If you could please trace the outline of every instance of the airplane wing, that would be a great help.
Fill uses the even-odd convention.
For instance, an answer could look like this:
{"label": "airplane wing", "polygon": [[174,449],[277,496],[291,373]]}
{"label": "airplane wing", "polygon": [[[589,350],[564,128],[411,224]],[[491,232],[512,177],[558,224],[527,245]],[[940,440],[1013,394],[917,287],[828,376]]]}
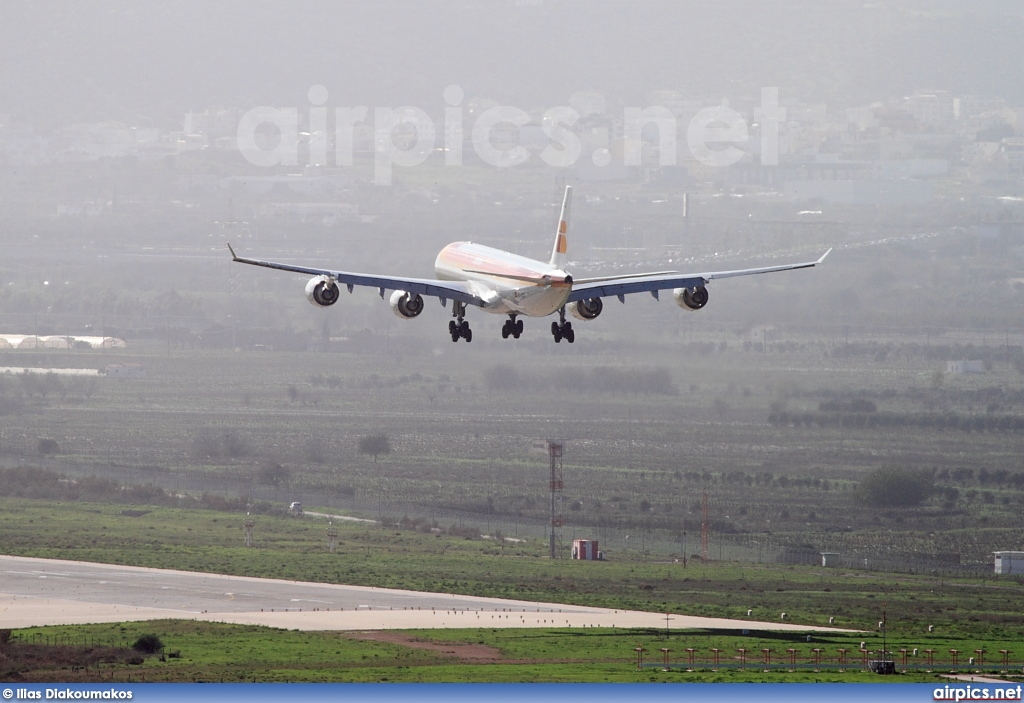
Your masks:
{"label": "airplane wing", "polygon": [[236,254],[230,244],[227,245],[235,262],[316,276],[327,276],[348,287],[350,293],[355,285],[377,288],[382,299],[386,290],[401,290],[406,292],[439,298],[443,303],[449,299],[476,306],[482,306],[485,302],[472,292],[466,282],[429,279],[420,279],[357,273],[302,266],[240,257]]}
{"label": "airplane wing", "polygon": [[630,274],[599,278],[576,279],[573,284],[573,289],[566,302],[571,302],[598,297],[616,296],[623,301],[626,294],[641,292],[650,292],[657,297],[657,292],[666,289],[687,288],[691,289],[706,285],[710,280],[814,267],[821,264],[832,250],[830,249],[816,261],[728,271],[687,274],[676,272],[663,272],[639,274]]}

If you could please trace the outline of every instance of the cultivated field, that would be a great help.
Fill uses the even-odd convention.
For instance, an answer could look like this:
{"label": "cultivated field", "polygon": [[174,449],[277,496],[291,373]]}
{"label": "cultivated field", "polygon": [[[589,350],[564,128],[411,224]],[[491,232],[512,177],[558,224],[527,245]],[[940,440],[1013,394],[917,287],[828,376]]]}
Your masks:
{"label": "cultivated field", "polygon": [[[751,344],[684,341],[677,348],[643,347],[644,365],[624,365],[597,343],[565,358],[515,357],[507,347],[442,347],[444,355],[186,351],[155,349],[131,355],[6,353],[24,363],[96,366],[112,361],[142,363],[146,378],[82,386],[58,379],[45,393],[18,376],[0,377],[5,422],[0,429],[0,461],[47,467],[73,476],[109,476],[124,483],[152,483],[171,492],[216,492],[231,498],[285,505],[293,500],[426,528],[456,524],[513,537],[543,538],[549,509],[547,457],[534,447],[547,437],[567,440],[558,507],[567,524],[559,531],[562,548],[572,536],[598,538],[610,559],[631,551],[661,558],[699,555],[703,496],[707,492],[710,557],[758,562],[805,560],[820,551],[839,552],[848,566],[911,570],[987,569],[993,550],[1019,547],[1024,534],[1019,518],[1024,496],[1021,375],[1014,369],[1017,351],[982,345],[933,347],[892,341],[833,345],[821,340],[778,341],[765,351]],[[872,500],[865,479],[896,470],[925,475],[917,504]],[[941,372],[939,358],[987,354],[989,373],[957,376]],[[361,437],[386,434],[391,452],[375,457],[357,452]]]}

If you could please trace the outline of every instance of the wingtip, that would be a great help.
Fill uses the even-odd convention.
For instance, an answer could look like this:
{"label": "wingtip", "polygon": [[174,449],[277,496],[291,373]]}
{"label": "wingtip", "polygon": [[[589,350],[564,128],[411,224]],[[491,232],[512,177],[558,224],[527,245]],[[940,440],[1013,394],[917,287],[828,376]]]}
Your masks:
{"label": "wingtip", "polygon": [[831,252],[834,249],[830,247],[819,259],[816,263],[817,264],[822,264],[826,258]]}
{"label": "wingtip", "polygon": [[231,244],[230,243],[226,243],[227,246],[232,256],[233,261],[237,261],[239,259],[238,258]]}

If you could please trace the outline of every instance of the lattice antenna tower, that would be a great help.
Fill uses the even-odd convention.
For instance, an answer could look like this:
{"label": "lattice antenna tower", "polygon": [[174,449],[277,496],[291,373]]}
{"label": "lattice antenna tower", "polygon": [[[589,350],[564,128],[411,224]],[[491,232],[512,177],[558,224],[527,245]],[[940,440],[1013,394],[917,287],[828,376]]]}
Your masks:
{"label": "lattice antenna tower", "polygon": [[701,561],[706,563],[709,559],[709,522],[708,518],[709,506],[709,495],[706,486],[702,494],[702,509],[701,532]]}
{"label": "lattice antenna tower", "polygon": [[556,558],[557,529],[564,525],[564,519],[561,514],[562,492],[564,485],[562,475],[562,459],[564,447],[564,440],[548,440],[547,445],[550,468],[549,488],[550,492],[550,522],[549,555],[552,559]]}

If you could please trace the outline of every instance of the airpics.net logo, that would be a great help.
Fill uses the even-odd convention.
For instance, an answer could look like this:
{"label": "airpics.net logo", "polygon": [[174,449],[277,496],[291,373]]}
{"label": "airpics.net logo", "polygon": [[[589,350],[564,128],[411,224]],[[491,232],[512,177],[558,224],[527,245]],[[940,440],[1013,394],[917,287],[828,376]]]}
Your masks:
{"label": "airpics.net logo", "polygon": [[[300,140],[308,145],[308,166],[353,166],[358,134],[371,136],[373,157],[374,184],[391,186],[394,167],[410,168],[423,164],[437,152],[443,152],[443,164],[448,167],[462,166],[467,143],[481,163],[498,168],[512,168],[536,158],[551,168],[571,168],[587,157],[596,168],[610,167],[616,159],[622,167],[641,167],[646,144],[655,148],[658,167],[677,165],[679,123],[674,113],[664,106],[624,107],[621,123],[621,138],[614,152],[608,145],[594,146],[584,155],[584,142],[574,129],[581,124],[581,113],[567,105],[548,108],[537,121],[527,112],[517,107],[498,105],[466,115],[464,89],[454,84],[444,89],[441,129],[427,111],[417,107],[334,107],[333,112],[327,107],[328,90],[319,84],[308,89],[309,113],[300,120],[300,108],[260,106],[249,110],[239,121],[236,138],[239,151],[251,163],[260,167],[297,166],[300,161]],[[721,104],[699,110],[685,126],[685,145],[695,160],[709,167],[721,168],[736,164],[748,153],[742,147],[751,142],[750,129],[742,114]],[[779,90],[762,87],[760,106],[753,110],[760,138],[759,164],[771,166],[779,164],[779,124],[785,121],[787,111],[779,106]],[[540,129],[541,148],[530,151],[514,135],[531,124]],[[300,132],[300,121],[308,126],[308,132]],[[329,131],[329,116],[333,117],[333,129]]]}

